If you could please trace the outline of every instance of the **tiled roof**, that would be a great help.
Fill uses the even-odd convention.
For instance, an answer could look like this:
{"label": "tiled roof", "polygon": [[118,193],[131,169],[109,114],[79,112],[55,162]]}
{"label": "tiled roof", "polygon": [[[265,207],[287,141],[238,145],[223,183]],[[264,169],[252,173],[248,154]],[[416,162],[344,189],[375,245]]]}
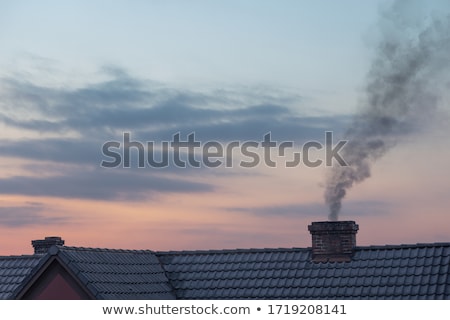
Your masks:
{"label": "tiled roof", "polygon": [[357,247],[351,262],[312,263],[310,249],[264,249],[200,251],[161,252],[157,254],[165,269],[179,299],[450,299],[450,243]]}
{"label": "tiled roof", "polygon": [[88,289],[97,299],[175,299],[172,289],[158,259],[152,251],[146,250],[124,250],[102,249],[71,247],[58,247],[58,252],[50,251],[51,254],[56,254]]}
{"label": "tiled roof", "polygon": [[0,299],[9,299],[14,291],[21,285],[23,281],[32,271],[39,263],[42,257],[38,255],[29,255],[27,256],[14,256],[0,257]]}
{"label": "tiled roof", "polygon": [[97,299],[302,299],[450,299],[450,243],[356,247],[351,262],[311,262],[311,248],[265,249],[252,249],[157,252],[146,250],[122,250],[69,247],[52,247],[47,255],[0,257],[0,299],[14,298],[17,293],[48,260],[55,256]]}

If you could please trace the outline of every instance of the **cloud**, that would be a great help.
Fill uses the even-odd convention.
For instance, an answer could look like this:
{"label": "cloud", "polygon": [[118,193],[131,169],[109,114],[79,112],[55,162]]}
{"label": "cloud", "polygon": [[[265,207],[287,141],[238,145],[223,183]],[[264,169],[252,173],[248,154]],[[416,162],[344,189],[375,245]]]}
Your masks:
{"label": "cloud", "polygon": [[103,68],[109,79],[75,88],[43,86],[17,78],[0,78],[0,120],[5,127],[31,132],[31,139],[16,139],[10,135],[0,139],[1,156],[29,160],[22,167],[29,175],[16,176],[0,179],[0,193],[59,197],[109,200],[151,197],[159,193],[188,192],[204,193],[213,191],[216,187],[212,179],[210,183],[200,183],[196,181],[196,171],[214,176],[213,170],[202,170],[191,168],[176,168],[170,161],[168,167],[160,170],[134,168],[130,169],[116,168],[108,170],[98,167],[104,158],[101,148],[106,141],[122,141],[122,132],[130,132],[132,140],[141,142],[170,140],[175,133],[180,132],[182,140],[193,131],[197,140],[203,143],[213,140],[222,142],[254,140],[259,142],[267,132],[271,132],[273,140],[297,141],[322,140],[326,130],[341,130],[349,119],[345,116],[302,116],[294,110],[301,105],[301,97],[274,90],[247,89],[215,90],[209,92],[184,90],[168,87],[158,83],[132,77],[122,70],[113,66]]}
{"label": "cloud", "polygon": [[[237,98],[238,92],[214,91],[208,93],[196,92],[169,88],[128,76],[125,72],[113,72],[113,79],[79,88],[57,88],[45,87],[16,79],[7,78],[0,81],[3,86],[1,106],[4,111],[0,113],[0,120],[8,126],[40,132],[63,132],[71,130],[77,132],[81,135],[103,139],[111,136],[111,132],[132,130],[136,132],[151,133],[160,138],[166,138],[177,131],[197,131],[203,133],[205,139],[255,139],[255,132],[277,131],[284,138],[295,139],[312,137],[325,129],[338,129],[346,117],[327,116],[301,117],[292,111],[292,104],[298,109],[301,105],[298,97],[291,97],[276,93],[276,97],[272,97],[267,92],[259,97],[250,96],[246,91],[241,92],[241,97]],[[291,105],[282,105],[286,101]]]}
{"label": "cloud", "polygon": [[[266,230],[248,230],[239,225],[222,223],[218,224],[207,223],[201,226],[188,225],[178,226],[177,233],[181,238],[185,237],[189,239],[190,247],[194,250],[205,249],[209,250],[216,247],[221,249],[231,248],[235,249],[241,247],[245,243],[251,243],[255,246],[262,243],[280,243],[286,240],[286,234],[279,234],[267,233]],[[161,229],[155,230],[154,226],[146,229],[148,233],[159,233]],[[183,250],[190,249],[179,244],[173,244]]]}
{"label": "cloud", "polygon": [[[321,219],[328,211],[326,204],[317,202],[318,203],[291,204],[275,206],[255,207],[234,207],[224,208],[228,211],[246,213],[254,215],[267,216],[296,217],[301,216]],[[349,217],[360,217],[364,215],[372,215],[376,216],[389,214],[391,205],[389,202],[369,200],[367,201],[348,201],[343,210],[343,215]]]}
{"label": "cloud", "polygon": [[0,147],[2,151],[2,156],[10,156],[33,160],[58,162],[68,164],[75,164],[88,165],[99,164],[102,158],[101,149],[101,144],[97,141],[69,138],[65,139],[59,138],[49,138],[45,139],[11,140],[0,140]]}
{"label": "cloud", "polygon": [[31,196],[46,196],[66,198],[77,198],[101,200],[134,200],[146,198],[150,198],[157,193],[166,193],[181,192],[185,193],[198,192],[209,192],[214,190],[213,186],[209,184],[161,176],[154,174],[147,174],[125,169],[116,170],[99,168],[94,170],[87,170],[83,171],[80,169],[69,171],[56,176],[35,177],[17,176],[6,178],[0,180],[0,194],[17,194]]}
{"label": "cloud", "polygon": [[24,206],[14,206],[0,207],[0,225],[16,228],[20,227],[38,225],[51,225],[68,223],[70,219],[68,217],[60,216],[56,217],[48,216],[41,214],[45,207],[41,204],[36,202],[27,202],[28,205]]}

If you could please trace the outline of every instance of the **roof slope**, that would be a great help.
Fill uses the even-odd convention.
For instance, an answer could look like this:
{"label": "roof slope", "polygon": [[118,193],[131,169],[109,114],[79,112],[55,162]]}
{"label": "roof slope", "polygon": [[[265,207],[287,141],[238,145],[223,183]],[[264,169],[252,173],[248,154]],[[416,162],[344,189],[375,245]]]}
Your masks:
{"label": "roof slope", "polygon": [[204,251],[159,252],[157,254],[163,265],[179,299],[450,299],[450,243],[357,247],[352,262],[316,263],[311,262],[310,249],[263,249]]}
{"label": "roof slope", "polygon": [[410,245],[357,247],[351,262],[315,263],[311,261],[311,250],[307,248],[215,250],[207,251],[156,252],[147,250],[124,250],[69,247],[52,247],[46,255],[0,257],[0,299],[12,299],[44,268],[55,258],[97,299],[302,299],[450,299],[450,243]]}
{"label": "roof slope", "polygon": [[57,255],[64,263],[68,268],[85,286],[97,299],[175,299],[172,288],[158,259],[152,251],[146,250],[122,250],[69,247],[58,247],[58,251],[52,250],[49,253]]}
{"label": "roof slope", "polygon": [[43,256],[37,255],[26,255],[22,256],[4,256],[0,257],[0,299],[9,299],[13,293],[22,283],[27,276],[31,274],[32,270],[38,265],[42,257]]}

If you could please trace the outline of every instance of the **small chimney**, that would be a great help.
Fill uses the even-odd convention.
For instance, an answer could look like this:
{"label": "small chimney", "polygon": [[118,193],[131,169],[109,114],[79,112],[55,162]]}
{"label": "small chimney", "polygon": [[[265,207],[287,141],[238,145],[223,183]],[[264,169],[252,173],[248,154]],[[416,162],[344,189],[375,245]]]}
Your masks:
{"label": "small chimney", "polygon": [[312,262],[345,262],[350,261],[353,254],[353,250],[356,245],[356,234],[359,228],[359,226],[353,221],[325,221],[321,222],[313,222],[307,227],[312,236]]}
{"label": "small chimney", "polygon": [[60,246],[64,245],[65,241],[60,238],[62,237],[54,236],[50,236],[52,237],[47,237],[46,236],[44,240],[33,240],[31,241],[32,245],[34,248],[34,253],[37,254],[46,254],[50,247],[51,247],[55,245]]}

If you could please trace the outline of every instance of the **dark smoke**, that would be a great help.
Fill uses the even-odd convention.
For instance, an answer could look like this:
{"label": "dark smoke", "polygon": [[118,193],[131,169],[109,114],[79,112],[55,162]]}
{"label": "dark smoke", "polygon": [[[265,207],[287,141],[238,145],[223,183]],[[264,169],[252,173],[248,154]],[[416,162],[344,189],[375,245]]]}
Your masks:
{"label": "dark smoke", "polygon": [[448,80],[450,61],[450,15],[442,16],[411,18],[408,14],[407,6],[414,3],[405,1],[396,3],[382,15],[380,24],[381,38],[377,46],[376,57],[367,76],[366,95],[359,110],[345,136],[348,141],[341,153],[348,166],[334,166],[328,174],[325,192],[325,202],[330,207],[329,220],[337,220],[342,201],[348,189],[367,178],[371,175],[371,164],[396,145],[404,135],[414,133],[430,123],[439,103],[439,99]]}

